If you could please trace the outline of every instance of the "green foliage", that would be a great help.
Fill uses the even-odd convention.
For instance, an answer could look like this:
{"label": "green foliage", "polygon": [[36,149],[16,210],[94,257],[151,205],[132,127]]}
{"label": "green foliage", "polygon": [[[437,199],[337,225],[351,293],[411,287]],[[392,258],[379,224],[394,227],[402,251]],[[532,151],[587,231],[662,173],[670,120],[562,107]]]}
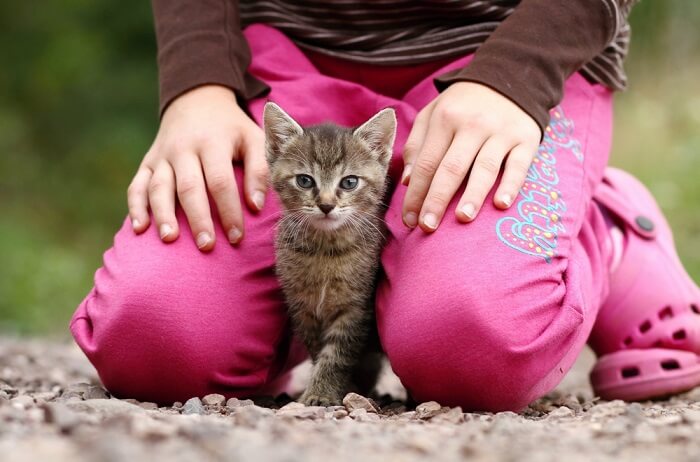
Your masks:
{"label": "green foliage", "polygon": [[[101,264],[101,256],[126,213],[125,189],[157,129],[157,97],[156,52],[149,1],[129,0],[118,2],[75,0],[43,0],[40,6],[32,2],[0,2],[0,203],[0,328],[23,332],[64,333],[70,314],[91,287],[93,271]],[[639,175],[658,196],[675,229],[682,256],[696,279],[700,279],[700,183],[694,177],[700,169],[700,92],[698,88],[700,37],[700,3],[681,0],[644,0],[633,10],[633,47],[628,64],[631,90],[618,96],[613,162]]]}

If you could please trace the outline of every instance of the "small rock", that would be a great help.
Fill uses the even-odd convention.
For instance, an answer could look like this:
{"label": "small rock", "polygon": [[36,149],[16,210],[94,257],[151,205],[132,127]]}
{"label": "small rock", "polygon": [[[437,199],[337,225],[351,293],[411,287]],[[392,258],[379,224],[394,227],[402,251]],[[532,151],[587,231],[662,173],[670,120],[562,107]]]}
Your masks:
{"label": "small rock", "polygon": [[347,410],[345,409],[338,409],[332,412],[332,418],[336,419],[340,419],[348,416],[349,414]]}
{"label": "small rock", "polygon": [[83,394],[84,399],[109,399],[110,397],[109,393],[101,387],[95,386],[90,386]]}
{"label": "small rock", "polygon": [[237,425],[253,428],[264,418],[269,417],[274,415],[274,411],[254,405],[247,405],[236,409],[234,416],[234,420]]}
{"label": "small rock", "polygon": [[422,419],[429,419],[439,414],[442,410],[442,406],[438,403],[434,401],[430,401],[418,405],[416,408],[416,414],[417,418]]}
{"label": "small rock", "polygon": [[141,408],[147,410],[153,410],[158,409],[158,405],[156,403],[150,402],[139,402],[138,405]]}
{"label": "small rock", "polygon": [[59,403],[46,403],[43,407],[45,421],[50,424],[54,424],[61,432],[68,433],[80,423],[80,419],[78,414],[72,411],[66,405]]}
{"label": "small rock", "polygon": [[89,383],[75,383],[71,384],[66,387],[61,395],[61,397],[65,399],[73,397],[77,397],[82,398],[84,393],[92,386]]}
{"label": "small rock", "polygon": [[455,424],[464,423],[464,415],[463,411],[461,407],[456,407],[450,409],[446,412],[441,413],[432,418],[430,422],[442,422]]}
{"label": "small rock", "polygon": [[26,409],[34,405],[34,400],[31,396],[25,395],[20,395],[10,400],[10,404],[21,409]]}
{"label": "small rock", "polygon": [[561,406],[556,409],[552,411],[547,415],[547,419],[558,420],[556,419],[568,418],[573,417],[575,414],[573,410],[565,406]]}
{"label": "small rock", "polygon": [[378,409],[373,405],[371,401],[367,398],[355,393],[348,393],[343,400],[343,404],[350,413],[352,417],[352,412],[356,410],[363,409],[368,412],[378,413]]}
{"label": "small rock", "polygon": [[33,396],[36,402],[42,404],[40,403],[45,403],[51,401],[52,401],[56,398],[57,394],[56,393],[52,391],[47,391],[49,392],[39,392],[34,394]]}
{"label": "small rock", "polygon": [[376,413],[370,413],[363,409],[358,409],[357,411],[364,411],[355,416],[354,419],[359,422],[373,422],[380,421],[381,417]]}
{"label": "small rock", "polygon": [[406,421],[416,420],[417,419],[415,411],[408,411],[398,415],[399,420]]}
{"label": "small rock", "polygon": [[357,418],[358,416],[365,415],[367,414],[367,410],[363,408],[358,408],[360,409],[355,409],[350,412],[349,415],[352,418]]}
{"label": "small rock", "polygon": [[226,407],[230,409],[235,409],[241,407],[250,406],[254,405],[254,403],[251,399],[240,400],[237,398],[230,398],[226,403]]}
{"label": "small rock", "polygon": [[183,403],[177,401],[173,403],[172,407],[178,409],[183,407]]}
{"label": "small rock", "polygon": [[279,409],[278,412],[282,411],[286,411],[298,409],[302,409],[306,407],[303,403],[292,401]]}
{"label": "small rock", "polygon": [[226,400],[224,396],[220,394],[207,394],[202,400],[202,401],[204,405],[215,406],[221,406],[225,401]]}
{"label": "small rock", "polygon": [[682,411],[682,416],[684,421],[688,423],[695,424],[700,423],[700,410],[692,409],[686,409]]}
{"label": "small rock", "polygon": [[186,415],[191,414],[196,414],[200,415],[206,413],[201,400],[197,397],[193,397],[186,401],[181,412]]}

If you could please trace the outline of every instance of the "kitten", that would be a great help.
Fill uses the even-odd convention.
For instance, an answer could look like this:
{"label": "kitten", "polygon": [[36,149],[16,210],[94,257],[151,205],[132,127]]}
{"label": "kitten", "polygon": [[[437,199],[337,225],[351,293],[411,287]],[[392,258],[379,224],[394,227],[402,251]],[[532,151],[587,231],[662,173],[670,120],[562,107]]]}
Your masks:
{"label": "kitten", "polygon": [[313,363],[312,375],[308,387],[299,400],[308,405],[338,405],[352,386],[354,372],[373,361],[374,377],[378,371],[377,354],[371,356],[367,345],[375,334],[374,289],[385,232],[382,203],[396,130],[396,118],[393,109],[384,109],[356,129],[329,124],[302,127],[274,103],[267,103],[264,110],[267,161],[270,167],[271,182],[283,205],[283,216],[278,225],[276,240],[276,271],[285,296],[293,329],[306,345]]}

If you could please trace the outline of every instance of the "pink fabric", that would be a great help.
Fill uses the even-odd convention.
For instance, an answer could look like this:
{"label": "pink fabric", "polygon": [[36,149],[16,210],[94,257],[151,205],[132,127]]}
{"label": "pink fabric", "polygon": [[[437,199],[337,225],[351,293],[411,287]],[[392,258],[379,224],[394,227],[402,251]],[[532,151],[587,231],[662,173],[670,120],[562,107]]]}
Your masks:
{"label": "pink fabric", "polygon": [[[605,221],[590,197],[606,166],[611,136],[611,93],[575,75],[567,81],[564,102],[552,111],[552,122],[530,173],[530,180],[510,210],[503,212],[492,207],[489,197],[478,218],[469,225],[453,220],[454,202],[437,233],[430,235],[403,227],[400,214],[405,187],[394,188],[387,217],[391,236],[382,257],[384,272],[376,299],[380,337],[395,371],[418,401],[430,399],[472,410],[516,410],[554,387],[569,369],[587,339],[607,287],[608,242]],[[74,337],[98,371],[105,385],[116,395],[164,403],[215,392],[234,397],[277,388],[285,372],[304,358],[304,350],[291,339],[281,295],[274,275],[273,226],[281,210],[272,192],[262,213],[246,213],[247,238],[237,247],[230,247],[217,223],[217,248],[208,255],[198,252],[181,211],[177,211],[183,235],[173,244],[162,244],[153,225],[144,235],[135,236],[126,220],[95,276],[95,286],[77,310],[70,326]],[[387,105],[396,109],[399,125],[391,176],[398,185],[402,148],[417,112],[437,95],[432,76],[465,65],[471,58],[407,68],[383,68],[351,65],[337,60],[303,53],[281,33],[264,25],[253,25],[245,31],[253,53],[251,72],[272,86],[270,97],[304,125],[328,120],[356,126]],[[260,124],[264,99],[250,103],[251,116]],[[234,166],[238,184],[242,185],[240,166]]]}

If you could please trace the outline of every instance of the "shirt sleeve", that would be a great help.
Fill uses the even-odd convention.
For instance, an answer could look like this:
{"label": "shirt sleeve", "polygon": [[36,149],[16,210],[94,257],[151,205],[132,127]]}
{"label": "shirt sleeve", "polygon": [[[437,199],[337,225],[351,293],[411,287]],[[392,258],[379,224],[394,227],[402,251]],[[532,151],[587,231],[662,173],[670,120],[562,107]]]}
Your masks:
{"label": "shirt sleeve", "polygon": [[549,121],[549,110],[561,101],[565,82],[567,78],[596,56],[614,39],[623,20],[621,16],[629,8],[620,8],[619,2],[625,3],[626,0],[523,0],[515,10],[491,35],[477,51],[471,63],[464,68],[449,72],[435,79],[435,84],[440,92],[457,81],[470,81],[483,84],[506,96],[531,116],[543,131]]}
{"label": "shirt sleeve", "polygon": [[251,59],[251,53],[241,29],[238,2],[233,0],[152,0],[152,4],[158,49],[159,91],[160,115],[176,97],[189,90],[205,84],[217,84],[231,88],[241,102],[263,94],[270,89],[266,85],[246,72]]}

